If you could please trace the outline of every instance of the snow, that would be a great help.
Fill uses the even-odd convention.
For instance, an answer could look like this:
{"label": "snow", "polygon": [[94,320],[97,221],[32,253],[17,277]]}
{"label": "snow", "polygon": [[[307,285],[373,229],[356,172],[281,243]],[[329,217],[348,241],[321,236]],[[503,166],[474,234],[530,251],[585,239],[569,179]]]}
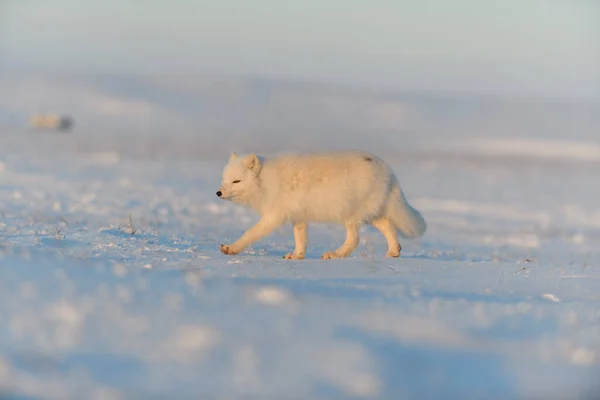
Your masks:
{"label": "snow", "polygon": [[[600,369],[600,217],[597,148],[564,138],[536,156],[540,146],[465,140],[458,157],[448,156],[458,147],[439,145],[453,140],[429,138],[419,145],[402,147],[402,158],[382,144],[380,155],[390,161],[411,203],[423,213],[429,225],[424,238],[404,241],[400,259],[385,258],[386,241],[372,227],[361,228],[361,244],[348,260],[320,260],[320,255],[337,247],[344,237],[342,226],[310,225],[307,260],[282,260],[294,245],[289,225],[237,256],[222,256],[217,246],[235,239],[258,219],[252,212],[215,197],[225,156],[201,145],[203,136],[168,136],[157,146],[143,136],[75,132],[67,134],[35,133],[5,128],[0,138],[0,393],[21,398],[63,399],[186,398],[428,398],[533,398],[560,399],[597,394]],[[121,112],[117,101],[106,100],[111,112]],[[439,146],[427,148],[426,141]]]}
{"label": "snow", "polygon": [[600,144],[590,140],[568,139],[526,138],[488,137],[466,136],[459,138],[451,143],[443,143],[445,150],[455,152],[462,155],[504,157],[521,157],[546,159],[552,161],[568,161],[600,162]]}
{"label": "snow", "polygon": [[527,139],[517,138],[508,139],[504,138],[500,139],[481,139],[473,138],[474,140],[468,141],[471,151],[492,155],[521,155],[529,157],[544,157],[552,159],[560,159],[564,158],[569,160],[576,159],[580,159],[588,161],[600,161],[600,145],[590,141],[556,140]]}

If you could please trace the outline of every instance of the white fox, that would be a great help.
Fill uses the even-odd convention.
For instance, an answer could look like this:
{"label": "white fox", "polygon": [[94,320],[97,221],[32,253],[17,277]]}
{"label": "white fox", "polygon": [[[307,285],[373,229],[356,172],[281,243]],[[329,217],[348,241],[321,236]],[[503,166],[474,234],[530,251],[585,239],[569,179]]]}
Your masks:
{"label": "white fox", "polygon": [[216,194],[220,198],[251,207],[261,215],[261,219],[234,243],[220,246],[221,252],[229,255],[237,254],[254,242],[263,238],[285,223],[293,224],[295,250],[283,257],[287,259],[303,259],[307,250],[307,222],[331,222],[344,223],[346,230],[346,240],[336,251],[323,253],[322,259],[342,258],[349,256],[359,244],[359,227],[365,223],[371,224],[382,233],[388,244],[387,257],[399,257],[401,250],[396,233],[396,227],[402,236],[412,238],[424,235],[427,225],[421,214],[408,203],[391,168],[383,161],[370,153],[358,151],[343,151],[339,152],[285,155],[268,160],[254,154],[243,157],[232,154],[222,174],[222,184]]}

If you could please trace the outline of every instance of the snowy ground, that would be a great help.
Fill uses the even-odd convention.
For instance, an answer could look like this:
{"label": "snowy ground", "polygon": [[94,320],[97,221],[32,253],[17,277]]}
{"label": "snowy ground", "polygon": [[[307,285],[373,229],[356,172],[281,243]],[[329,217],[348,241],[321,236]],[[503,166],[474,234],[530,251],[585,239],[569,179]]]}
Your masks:
{"label": "snowy ground", "polygon": [[404,241],[401,259],[384,259],[385,241],[374,229],[363,228],[361,245],[350,259],[322,261],[319,254],[337,247],[345,237],[341,226],[310,225],[308,260],[290,261],[280,258],[294,246],[289,226],[239,256],[223,256],[217,245],[235,239],[257,219],[251,212],[220,200],[214,195],[225,159],[205,155],[178,158],[176,149],[187,147],[184,142],[140,156],[134,139],[118,152],[96,152],[73,144],[73,136],[2,132],[0,154],[0,394],[17,399],[52,398],[211,398],[302,399],[335,398],[436,399],[562,399],[591,398],[598,393],[600,368],[600,214],[598,180],[600,165],[591,150],[582,160],[555,159],[552,151],[541,151],[542,157],[535,157],[535,144],[525,157],[474,151],[451,155],[403,150],[404,157],[389,158],[410,200],[427,218],[429,230],[421,240]]}

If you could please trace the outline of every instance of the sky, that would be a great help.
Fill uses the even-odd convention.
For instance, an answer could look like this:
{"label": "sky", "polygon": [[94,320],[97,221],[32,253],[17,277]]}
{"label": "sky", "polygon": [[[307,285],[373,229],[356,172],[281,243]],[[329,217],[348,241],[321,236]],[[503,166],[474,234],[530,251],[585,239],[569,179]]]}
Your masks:
{"label": "sky", "polygon": [[106,73],[213,73],[255,75],[363,85],[406,90],[485,92],[600,99],[600,2],[592,0],[314,0],[80,0],[0,0],[0,67],[2,71],[44,71]]}

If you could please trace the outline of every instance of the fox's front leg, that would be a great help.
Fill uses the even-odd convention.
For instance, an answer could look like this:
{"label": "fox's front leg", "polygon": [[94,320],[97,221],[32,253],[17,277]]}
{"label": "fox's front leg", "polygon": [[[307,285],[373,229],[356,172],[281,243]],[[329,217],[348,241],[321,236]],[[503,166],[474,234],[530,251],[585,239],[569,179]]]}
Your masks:
{"label": "fox's front leg", "polygon": [[306,250],[307,240],[307,225],[305,221],[300,223],[295,223],[293,227],[294,236],[295,242],[295,248],[293,253],[286,254],[283,258],[288,259],[304,259]]}
{"label": "fox's front leg", "polygon": [[220,251],[224,254],[233,255],[239,253],[254,242],[259,240],[266,236],[282,224],[282,221],[278,218],[270,216],[263,216],[255,225],[248,230],[236,241],[232,244],[220,246]]}

